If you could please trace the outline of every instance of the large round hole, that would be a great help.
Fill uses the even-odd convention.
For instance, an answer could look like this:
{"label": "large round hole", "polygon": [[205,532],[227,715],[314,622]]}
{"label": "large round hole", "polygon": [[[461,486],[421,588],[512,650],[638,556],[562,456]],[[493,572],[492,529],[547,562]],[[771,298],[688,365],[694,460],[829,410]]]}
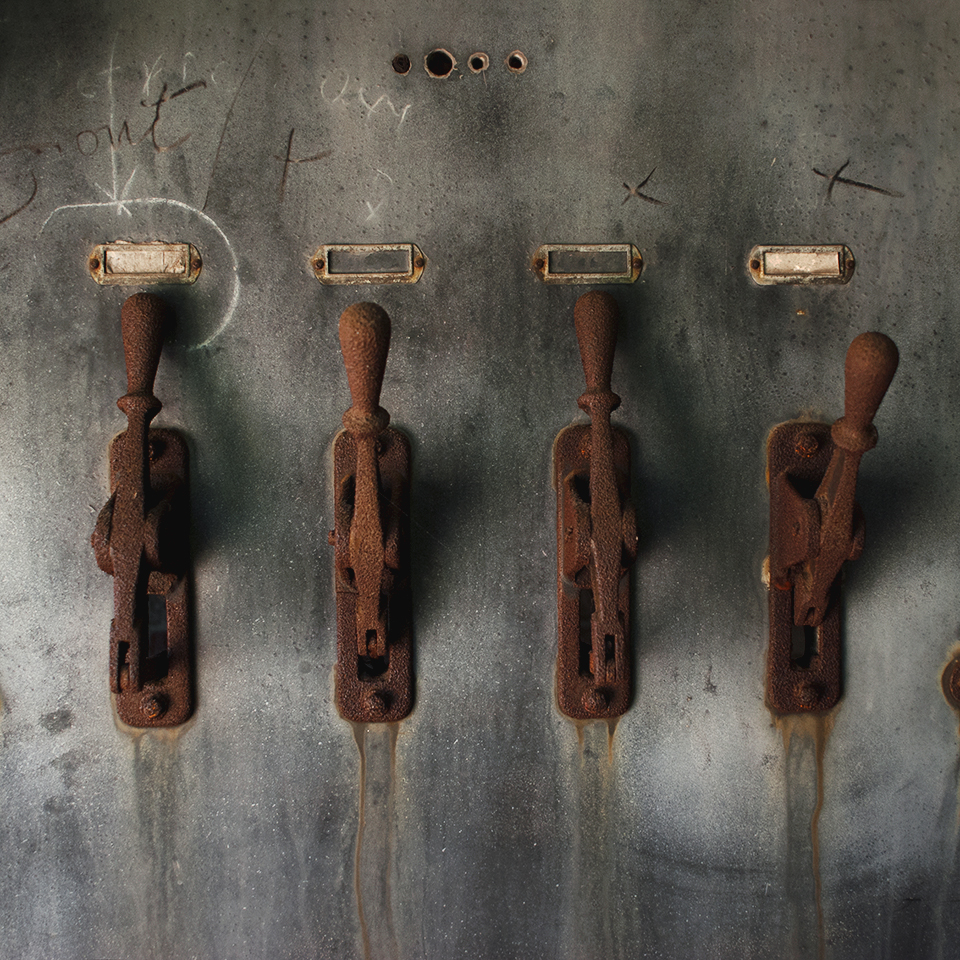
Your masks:
{"label": "large round hole", "polygon": [[473,73],[478,74],[488,69],[489,65],[489,57],[484,52],[478,52],[471,55],[468,60],[469,68]]}
{"label": "large round hole", "polygon": [[426,55],[424,60],[426,72],[432,77],[437,78],[446,78],[451,74],[457,62],[447,50],[441,48],[437,48]]}
{"label": "large round hole", "polygon": [[527,57],[520,50],[516,50],[509,54],[506,60],[506,64],[511,72],[518,74],[523,73],[527,67],[528,63]]}
{"label": "large round hole", "polygon": [[392,61],[393,70],[398,74],[405,75],[410,71],[411,67],[410,57],[405,54],[397,54]]}

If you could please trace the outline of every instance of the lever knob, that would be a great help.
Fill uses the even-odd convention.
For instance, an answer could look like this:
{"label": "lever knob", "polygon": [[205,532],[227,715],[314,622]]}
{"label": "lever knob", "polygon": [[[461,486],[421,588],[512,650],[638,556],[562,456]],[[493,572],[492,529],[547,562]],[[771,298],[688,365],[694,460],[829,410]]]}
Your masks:
{"label": "lever knob", "polygon": [[121,324],[129,394],[151,396],[162,350],[164,330],[170,315],[169,307],[162,299],[154,294],[142,292],[128,298],[121,308]]}
{"label": "lever knob", "polygon": [[845,365],[845,415],[833,425],[832,435],[835,443],[845,450],[862,453],[876,446],[877,433],[872,421],[897,369],[899,358],[898,349],[892,340],[882,333],[868,332],[855,337],[847,351]]}
{"label": "lever knob", "polygon": [[390,341],[391,323],[388,314],[376,304],[363,302],[349,306],[343,313],[339,322],[339,337],[353,406],[343,415],[345,429],[356,434],[380,433],[389,423],[389,414],[379,406],[380,395]]}
{"label": "lever knob", "polygon": [[611,391],[610,383],[616,343],[619,312],[617,302],[610,294],[599,291],[591,291],[578,298],[574,311],[575,326],[587,388],[586,393],[578,399],[578,406],[592,415],[604,408],[608,413],[620,405],[620,397]]}

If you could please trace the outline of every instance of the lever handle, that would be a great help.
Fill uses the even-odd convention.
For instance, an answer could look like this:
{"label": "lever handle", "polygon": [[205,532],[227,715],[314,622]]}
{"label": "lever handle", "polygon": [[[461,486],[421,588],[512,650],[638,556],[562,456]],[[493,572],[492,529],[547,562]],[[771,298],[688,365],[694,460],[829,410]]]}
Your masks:
{"label": "lever handle", "polygon": [[336,547],[337,633],[336,704],[343,718],[356,722],[394,722],[408,715],[412,705],[411,630],[409,606],[408,511],[410,475],[409,440],[398,430],[388,427],[390,415],[378,404],[390,342],[391,322],[385,311],[373,303],[358,303],[346,308],[339,321],[339,336],[353,404],[343,414],[344,430],[334,442],[335,526],[330,541]]}
{"label": "lever handle", "polygon": [[590,658],[592,671],[599,683],[614,682],[616,673],[616,657],[610,660],[608,647],[622,644],[624,639],[619,607],[623,533],[622,510],[616,476],[610,412],[619,405],[620,399],[610,388],[619,314],[617,303],[610,294],[593,290],[578,299],[574,312],[575,326],[588,390],[577,402],[591,416],[591,436],[589,478],[590,500],[590,570],[595,609],[591,619],[592,645]]}
{"label": "lever handle", "polygon": [[619,309],[616,301],[610,294],[599,291],[591,291],[581,296],[575,305],[574,314],[575,326],[586,383],[587,391],[578,401],[581,408],[590,413],[600,405],[611,411],[619,406],[620,398],[612,392],[610,384],[616,344],[619,319]]}
{"label": "lever handle", "polygon": [[354,510],[350,530],[350,556],[358,594],[356,608],[358,654],[365,657],[380,658],[386,656],[385,551],[381,505],[380,479],[376,439],[389,423],[389,414],[378,405],[389,345],[391,326],[389,316],[378,306],[371,303],[360,303],[348,307],[340,317],[339,334],[353,404],[343,415],[344,428],[354,437],[356,450]]}
{"label": "lever handle", "polygon": [[342,314],[339,324],[339,337],[353,406],[344,414],[344,427],[353,434],[379,433],[389,424],[389,414],[379,406],[379,402],[390,340],[391,322],[385,311],[376,304],[364,302],[349,306]]}
{"label": "lever handle", "polygon": [[876,445],[877,435],[872,422],[897,369],[899,358],[897,347],[888,336],[877,332],[867,332],[856,337],[848,349],[845,362],[845,415],[834,424],[832,432],[834,442],[845,450],[862,453]]}
{"label": "lever handle", "polygon": [[862,455],[877,444],[877,431],[872,421],[896,371],[900,354],[890,337],[871,331],[857,336],[848,349],[845,364],[845,415],[832,425],[831,434],[835,447],[832,457],[815,495],[820,511],[819,549],[816,556],[810,558],[800,582],[795,589],[795,616],[797,624],[816,626],[822,622],[828,607],[830,590],[844,562],[857,556],[862,545],[854,529],[855,498],[859,467]]}
{"label": "lever handle", "polygon": [[127,298],[121,310],[121,322],[128,386],[128,395],[152,395],[162,349],[164,331],[169,319],[169,310],[165,302],[154,294],[142,292]]}

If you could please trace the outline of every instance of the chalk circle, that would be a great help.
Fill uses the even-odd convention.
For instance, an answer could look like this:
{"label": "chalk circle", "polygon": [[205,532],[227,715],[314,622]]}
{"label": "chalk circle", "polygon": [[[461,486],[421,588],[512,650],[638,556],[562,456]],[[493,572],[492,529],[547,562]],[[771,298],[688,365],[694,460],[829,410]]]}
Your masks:
{"label": "chalk circle", "polygon": [[[140,289],[155,292],[171,305],[176,320],[168,343],[175,350],[195,350],[210,346],[231,322],[239,299],[239,261],[228,238],[213,219],[197,208],[180,201],[164,198],[140,198],[131,200],[68,204],[55,207],[43,222],[34,247],[38,289],[45,296],[67,305],[80,299],[116,303],[117,312],[124,299]],[[99,287],[89,274],[89,254],[98,244],[122,241],[142,243],[156,241],[192,243],[199,251],[204,266],[196,283]],[[69,324],[71,318],[65,315],[55,320]]]}

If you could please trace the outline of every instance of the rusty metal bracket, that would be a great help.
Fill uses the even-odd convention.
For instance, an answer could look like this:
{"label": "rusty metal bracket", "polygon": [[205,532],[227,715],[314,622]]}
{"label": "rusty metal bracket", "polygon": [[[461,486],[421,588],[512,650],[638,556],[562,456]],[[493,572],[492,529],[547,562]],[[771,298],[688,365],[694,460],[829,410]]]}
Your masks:
{"label": "rusty metal bracket", "polygon": [[835,706],[841,696],[841,570],[845,561],[858,559],[864,546],[864,517],[854,498],[860,461],[864,453],[876,445],[877,433],[872,421],[898,366],[898,351],[892,340],[880,333],[865,333],[855,338],[848,349],[845,366],[845,414],[831,426],[816,422],[794,421],[776,426],[768,439],[768,476],[770,491],[770,543],[769,568],[770,631],[767,665],[767,702],[778,713],[824,712]]}
{"label": "rusty metal bracket", "polygon": [[378,405],[389,345],[391,324],[388,315],[374,303],[359,303],[345,309],[338,329],[353,404],[343,415],[344,428],[334,443],[335,527],[329,538],[335,549],[337,628],[336,705],[342,717],[355,722],[391,722],[403,719],[412,709],[412,650],[409,569],[409,515],[410,443],[404,434],[389,426],[389,413]]}
{"label": "rusty metal bracket", "polygon": [[149,428],[162,403],[152,394],[169,310],[163,300],[150,293],[138,293],[124,302],[121,317],[128,386],[117,405],[127,414],[128,428],[112,441],[109,453],[111,497],[99,514],[91,540],[99,567],[114,578],[114,617],[111,623],[109,681],[121,721],[136,727],[168,727],[183,723],[193,711],[188,584],[188,452],[184,440],[174,430]]}
{"label": "rusty metal bracket", "polygon": [[594,290],[577,299],[574,317],[587,388],[577,404],[592,417],[590,426],[574,425],[561,430],[554,443],[554,485],[557,492],[558,620],[557,698],[561,712],[574,719],[612,718],[625,713],[631,694],[629,646],[629,568],[636,558],[638,545],[634,510],[629,501],[630,457],[627,435],[610,424],[610,414],[621,402],[610,386],[619,314],[616,302],[611,295]]}

